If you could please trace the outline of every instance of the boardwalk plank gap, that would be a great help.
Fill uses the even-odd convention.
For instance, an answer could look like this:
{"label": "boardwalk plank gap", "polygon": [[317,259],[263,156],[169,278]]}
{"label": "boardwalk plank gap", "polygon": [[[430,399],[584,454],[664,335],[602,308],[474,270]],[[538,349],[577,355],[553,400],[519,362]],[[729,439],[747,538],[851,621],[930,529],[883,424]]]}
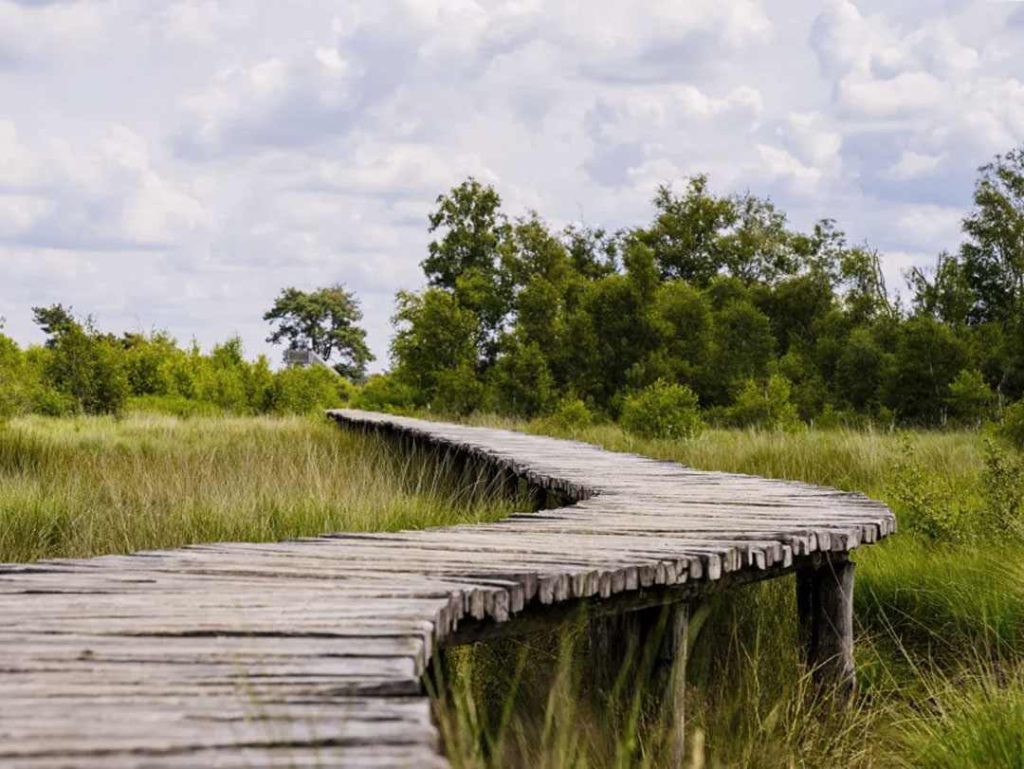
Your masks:
{"label": "boardwalk plank gap", "polygon": [[[801,629],[808,661],[828,679],[853,684],[851,603],[853,571],[848,552],[894,533],[896,519],[886,507],[859,494],[737,474],[703,471],[572,441],[350,410],[329,412],[342,427],[386,435],[410,450],[434,452],[445,466],[476,483],[530,492],[542,510],[520,512],[496,523],[385,533],[339,533],[278,543],[217,543],[130,555],[0,566],[0,764],[28,767],[97,767],[246,766],[447,767],[422,680],[438,647],[544,627],[585,603],[598,615],[675,604],[676,639],[685,647],[686,603],[718,589],[796,571]],[[681,680],[673,681],[672,696],[682,707]]]}

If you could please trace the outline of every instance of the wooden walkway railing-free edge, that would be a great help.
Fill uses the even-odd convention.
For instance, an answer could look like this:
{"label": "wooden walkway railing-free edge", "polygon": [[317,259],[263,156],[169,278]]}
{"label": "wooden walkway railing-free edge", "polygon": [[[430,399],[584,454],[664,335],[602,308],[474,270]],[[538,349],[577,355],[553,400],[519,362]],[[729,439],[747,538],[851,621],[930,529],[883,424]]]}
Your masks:
{"label": "wooden walkway railing-free edge", "polygon": [[[290,766],[447,767],[421,680],[438,645],[466,642],[547,625],[583,603],[594,616],[670,606],[673,647],[684,650],[688,602],[714,590],[795,571],[800,624],[809,662],[820,679],[852,686],[852,550],[893,533],[896,523],[889,509],[862,496],[799,483],[707,472],[552,438],[355,411],[334,411],[330,416],[347,428],[373,431],[430,451],[452,467],[534,492],[548,508],[511,516],[496,523],[378,534],[343,533],[278,543],[223,543],[121,556],[0,565],[0,648],[0,764],[30,767]],[[681,709],[682,680],[670,692]]]}

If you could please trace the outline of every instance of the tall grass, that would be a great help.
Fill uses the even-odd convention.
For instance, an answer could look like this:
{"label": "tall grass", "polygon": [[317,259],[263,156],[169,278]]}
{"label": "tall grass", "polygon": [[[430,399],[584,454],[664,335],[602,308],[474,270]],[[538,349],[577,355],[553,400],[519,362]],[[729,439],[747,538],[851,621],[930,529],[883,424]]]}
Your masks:
{"label": "tall grass", "polygon": [[[858,553],[856,604],[859,696],[844,709],[814,688],[800,662],[792,581],[782,579],[729,592],[693,608],[686,703],[690,768],[702,767],[1024,767],[1024,548],[1012,517],[1020,513],[1012,457],[995,457],[978,434],[829,431],[770,433],[712,430],[691,441],[638,441],[607,424],[564,436],[705,468],[796,479],[864,492],[893,506],[901,520],[901,535]],[[125,419],[18,419],[0,428],[0,561],[121,552],[215,540],[271,540],[330,531],[410,528],[499,518],[524,503],[461,487],[424,457],[410,456],[379,440],[343,431],[321,420],[294,418],[170,418],[137,414]],[[557,633],[448,651],[438,716],[451,758],[457,767],[615,768],[668,766],[668,713],[660,694],[664,671],[655,671],[642,649],[624,655],[610,679],[594,676],[605,660],[595,658],[591,627],[583,616]],[[488,424],[550,432],[551,425],[486,419]]]}
{"label": "tall grass", "polygon": [[134,415],[122,420],[94,417],[59,420],[28,417],[0,426],[0,562],[127,552],[209,541],[266,541],[338,531],[390,530],[493,520],[510,512],[516,504],[493,493],[471,493],[456,486],[435,464],[401,452],[379,439],[342,430],[323,419],[198,417],[185,420],[164,416]]}
{"label": "tall grass", "polygon": [[[857,553],[856,645],[860,695],[842,709],[813,687],[800,661],[792,580],[781,579],[732,591],[700,606],[688,667],[687,719],[691,767],[1001,767],[1024,768],[1024,545],[1011,526],[993,525],[992,500],[1019,499],[1018,490],[998,487],[1020,477],[992,467],[1019,459],[995,456],[982,435],[966,432],[902,433],[811,430],[793,433],[713,430],[689,441],[639,440],[608,424],[570,433],[543,422],[524,424],[489,417],[476,420],[493,425],[555,434],[703,468],[799,480],[863,492],[888,503],[898,514],[903,534]],[[656,767],[665,765],[663,711],[650,690],[616,702],[592,691],[578,678],[587,664],[577,646],[551,660],[551,637],[516,642],[530,672],[500,691],[479,686],[493,650],[459,651],[464,677],[455,676],[455,713],[493,710],[510,697],[518,704],[500,726],[506,733],[483,738],[488,745],[528,744],[530,755],[507,750],[464,751],[465,741],[458,742],[460,767]],[[538,724],[554,724],[568,733],[537,740]],[[648,716],[619,722],[608,714],[634,709]],[[441,722],[450,732],[452,716]]]}

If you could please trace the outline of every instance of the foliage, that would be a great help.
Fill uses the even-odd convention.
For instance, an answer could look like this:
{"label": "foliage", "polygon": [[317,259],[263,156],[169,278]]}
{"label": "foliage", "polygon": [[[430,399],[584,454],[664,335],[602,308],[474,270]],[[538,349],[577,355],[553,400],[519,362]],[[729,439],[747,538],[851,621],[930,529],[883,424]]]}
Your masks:
{"label": "foliage", "polygon": [[1024,454],[1006,451],[994,443],[987,442],[984,451],[985,468],[983,480],[985,519],[983,523],[985,530],[1004,539],[1013,539],[1024,541]]}
{"label": "foliage", "polygon": [[554,386],[545,356],[537,342],[513,344],[493,368],[492,381],[499,412],[527,417],[537,416],[548,411],[554,398]]}
{"label": "foliage", "polygon": [[731,423],[741,427],[750,427],[768,430],[791,430],[799,424],[799,418],[796,408],[791,400],[791,384],[783,375],[773,374],[765,380],[748,379],[743,385],[734,403],[727,411],[728,418]]}
{"label": "foliage", "polygon": [[1006,408],[1003,415],[1002,421],[999,427],[999,434],[1018,449],[1024,451],[1024,401],[1021,401]]}
{"label": "foliage", "polygon": [[285,288],[262,318],[276,325],[267,341],[276,344],[286,341],[290,349],[310,349],[327,362],[334,361],[334,368],[340,374],[354,381],[361,381],[365,376],[367,364],[374,359],[366,344],[364,331],[358,324],[362,318],[359,302],[354,295],[339,284],[309,292],[304,292],[294,288]]}
{"label": "foliage", "polygon": [[962,424],[977,427],[991,415],[996,402],[996,396],[979,371],[963,369],[949,385],[949,402],[951,415]]}
{"label": "foliage", "polygon": [[376,374],[370,376],[364,384],[358,388],[353,397],[352,405],[356,408],[387,413],[406,413],[412,410],[416,403],[416,393],[411,387],[403,383],[395,375],[383,374]]}
{"label": "foliage", "polygon": [[36,323],[48,334],[47,347],[49,351],[45,365],[45,374],[53,389],[72,400],[81,411],[91,414],[118,413],[131,392],[124,360],[116,339],[98,332],[88,319],[83,323],[73,318],[68,310],[57,304],[48,308],[33,308]]}
{"label": "foliage", "polygon": [[[435,401],[439,369],[453,370],[471,402],[525,419],[544,413],[565,397],[579,397],[601,412],[617,415],[627,396],[661,379],[690,386],[706,409],[740,415],[760,400],[749,381],[767,383],[773,373],[786,377],[799,419],[810,422],[824,412],[906,426],[982,425],[995,406],[1024,396],[1024,304],[1020,299],[1021,228],[1024,221],[1024,152],[1021,148],[980,169],[974,208],[964,220],[964,239],[958,251],[943,254],[934,273],[915,269],[908,277],[913,294],[909,311],[890,295],[882,275],[880,254],[866,244],[852,244],[832,219],[822,219],[805,233],[791,227],[784,213],[769,200],[751,194],[719,195],[703,174],[656,191],[651,222],[616,232],[575,227],[554,233],[535,211],[517,219],[504,213],[498,191],[471,178],[439,197],[429,225],[434,238],[423,266],[429,287],[423,294],[399,296],[398,337],[392,351],[394,368],[424,407]],[[739,421],[778,421],[776,416],[760,414]]]}
{"label": "foliage", "polygon": [[30,398],[29,389],[33,384],[29,377],[21,350],[13,340],[0,333],[0,422],[19,414],[24,413],[30,409]]}
{"label": "foliage", "polygon": [[391,346],[395,378],[412,389],[419,405],[428,406],[435,402],[443,385],[450,389],[454,384],[450,372],[462,372],[463,376],[474,369],[477,361],[475,341],[479,327],[477,317],[472,311],[461,307],[454,296],[439,289],[431,289],[419,294],[405,292],[398,294],[396,311],[393,320],[397,329]]}
{"label": "foliage", "polygon": [[331,370],[320,366],[312,366],[305,368],[294,367],[283,370],[273,377],[267,395],[267,412],[281,414],[321,414],[327,409],[341,407],[347,403],[354,388],[350,383]]}
{"label": "foliage", "polygon": [[920,462],[910,441],[904,436],[900,453],[895,463],[890,493],[902,512],[907,526],[912,531],[930,542],[956,542],[972,538],[975,532],[962,508],[957,502],[957,496],[949,487],[944,479],[936,479]]}
{"label": "foliage", "polygon": [[632,434],[646,438],[668,439],[697,437],[703,428],[697,395],[687,386],[659,380],[647,388],[626,397],[620,420],[624,430]]}
{"label": "foliage", "polygon": [[594,421],[594,417],[587,405],[579,398],[570,397],[560,401],[549,416],[545,419],[545,423],[556,431],[566,433],[575,434],[579,431],[591,426]]}

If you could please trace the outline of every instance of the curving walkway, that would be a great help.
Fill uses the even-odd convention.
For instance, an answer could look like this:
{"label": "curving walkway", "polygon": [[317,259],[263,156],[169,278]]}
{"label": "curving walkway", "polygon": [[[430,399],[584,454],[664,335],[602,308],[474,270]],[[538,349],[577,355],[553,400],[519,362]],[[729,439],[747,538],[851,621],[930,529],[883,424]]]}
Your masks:
{"label": "curving walkway", "polygon": [[802,564],[819,565],[894,531],[894,517],[884,506],[857,495],[802,484],[708,472],[549,438],[352,411],[330,414],[345,427],[382,431],[447,453],[453,462],[471,465],[573,504],[510,517],[498,523],[386,534],[341,534],[270,544],[222,543],[175,550],[0,567],[0,765],[24,767],[447,767],[420,680],[437,645],[470,640],[542,620],[555,606],[585,601],[608,606],[621,599],[658,604],[738,581],[782,574]]}

